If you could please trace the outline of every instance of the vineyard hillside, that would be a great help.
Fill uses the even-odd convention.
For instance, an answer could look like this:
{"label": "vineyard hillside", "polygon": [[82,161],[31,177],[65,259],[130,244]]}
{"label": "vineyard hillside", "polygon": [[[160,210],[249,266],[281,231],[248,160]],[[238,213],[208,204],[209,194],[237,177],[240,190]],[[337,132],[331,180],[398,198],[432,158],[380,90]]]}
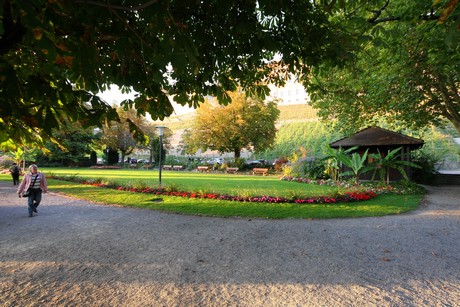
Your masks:
{"label": "vineyard hillside", "polygon": [[[293,122],[316,121],[317,117],[316,110],[310,106],[306,104],[299,104],[295,105],[282,105],[277,107],[280,111],[280,115],[277,124],[281,125],[285,123]],[[187,129],[191,127],[193,123],[194,116],[194,112],[182,115],[172,116],[164,120],[161,124],[166,125],[170,129],[174,131]]]}

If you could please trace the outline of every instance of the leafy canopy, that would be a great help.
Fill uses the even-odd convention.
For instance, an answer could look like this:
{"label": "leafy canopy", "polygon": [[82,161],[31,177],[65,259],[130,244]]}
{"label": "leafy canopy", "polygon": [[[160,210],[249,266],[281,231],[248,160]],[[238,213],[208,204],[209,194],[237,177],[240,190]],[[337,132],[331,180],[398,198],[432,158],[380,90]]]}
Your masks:
{"label": "leafy canopy", "polygon": [[339,123],[344,130],[355,131],[365,126],[379,124],[383,117],[391,129],[402,125],[416,129],[432,124],[442,125],[445,120],[450,121],[460,134],[460,47],[459,43],[460,11],[456,6],[456,1],[415,1],[394,0],[390,1],[370,1],[354,11],[339,10],[332,19],[352,33],[356,33],[356,38],[360,39],[361,47],[354,52],[355,59],[341,66],[322,64],[314,68],[313,78],[306,81],[314,106],[319,109],[318,113],[323,119]]}
{"label": "leafy canopy", "polygon": [[[344,45],[349,39],[331,26],[328,8],[322,1],[283,1],[261,0],[240,1],[144,0],[3,0],[0,9],[0,142],[11,138],[17,141],[38,141],[66,123],[80,122],[85,127],[101,124],[120,119],[114,109],[95,94],[115,84],[125,92],[133,90],[139,94],[132,100],[124,100],[121,105],[135,108],[140,115],[150,114],[153,119],[162,119],[174,112],[167,95],[172,95],[179,104],[196,107],[204,101],[205,96],[215,96],[223,105],[231,102],[227,91],[235,91],[239,85],[244,90],[264,97],[268,90],[265,86],[268,82],[282,85],[289,72],[298,75],[307,74],[311,66],[324,61],[331,61],[345,58]],[[268,62],[276,53],[281,56],[282,62]]]}

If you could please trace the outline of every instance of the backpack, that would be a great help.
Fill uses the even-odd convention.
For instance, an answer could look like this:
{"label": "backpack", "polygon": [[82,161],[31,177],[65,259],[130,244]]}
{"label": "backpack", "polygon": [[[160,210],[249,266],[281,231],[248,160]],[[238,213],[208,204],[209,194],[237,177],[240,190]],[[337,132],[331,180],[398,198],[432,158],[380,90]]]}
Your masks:
{"label": "backpack", "polygon": [[21,171],[20,170],[18,166],[14,166],[12,172],[12,173],[17,174]]}

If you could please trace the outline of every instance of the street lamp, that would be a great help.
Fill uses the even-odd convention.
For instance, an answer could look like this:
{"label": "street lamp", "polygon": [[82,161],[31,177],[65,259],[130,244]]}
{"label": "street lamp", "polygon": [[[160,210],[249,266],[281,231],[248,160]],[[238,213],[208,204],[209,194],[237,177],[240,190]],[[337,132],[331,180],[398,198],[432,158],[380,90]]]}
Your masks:
{"label": "street lamp", "polygon": [[156,126],[158,132],[159,138],[159,186],[161,186],[162,170],[162,149],[162,140],[164,132],[164,129],[167,127],[161,126]]}

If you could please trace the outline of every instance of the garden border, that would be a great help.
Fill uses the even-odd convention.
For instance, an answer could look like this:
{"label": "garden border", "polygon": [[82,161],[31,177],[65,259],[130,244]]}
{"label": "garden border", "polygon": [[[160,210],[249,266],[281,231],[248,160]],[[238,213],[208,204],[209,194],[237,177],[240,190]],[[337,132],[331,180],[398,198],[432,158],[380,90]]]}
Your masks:
{"label": "garden border", "polygon": [[291,198],[267,196],[234,196],[226,194],[206,193],[179,191],[168,191],[168,189],[163,187],[155,188],[137,188],[122,186],[113,186],[99,182],[72,176],[72,178],[52,175],[50,178],[90,185],[97,187],[107,188],[138,193],[143,193],[157,195],[172,196],[188,198],[195,198],[245,202],[272,203],[284,203],[307,204],[328,204],[350,202],[356,202],[368,200],[377,197],[376,193],[370,190],[367,190],[359,192],[346,192],[344,194],[337,197],[325,196],[320,196],[305,198]]}

